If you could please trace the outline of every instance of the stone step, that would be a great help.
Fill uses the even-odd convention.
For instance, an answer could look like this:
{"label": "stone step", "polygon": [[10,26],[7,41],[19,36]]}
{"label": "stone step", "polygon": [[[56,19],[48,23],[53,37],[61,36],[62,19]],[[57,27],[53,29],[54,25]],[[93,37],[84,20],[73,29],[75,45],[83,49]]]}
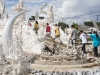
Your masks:
{"label": "stone step", "polygon": [[44,64],[49,65],[77,65],[89,63],[90,62],[86,60],[82,60],[72,61],[53,61],[41,60],[37,60],[33,63],[36,64],[46,65]]}
{"label": "stone step", "polygon": [[93,63],[89,63],[76,65],[47,65],[35,64],[31,64],[30,67],[31,69],[35,68],[33,69],[37,70],[50,71],[57,71],[61,70],[64,71],[70,69],[74,70],[75,72],[75,68],[79,68],[78,69],[80,68],[84,70],[84,68],[88,68],[92,67],[96,65],[98,65],[98,63],[96,62]]}

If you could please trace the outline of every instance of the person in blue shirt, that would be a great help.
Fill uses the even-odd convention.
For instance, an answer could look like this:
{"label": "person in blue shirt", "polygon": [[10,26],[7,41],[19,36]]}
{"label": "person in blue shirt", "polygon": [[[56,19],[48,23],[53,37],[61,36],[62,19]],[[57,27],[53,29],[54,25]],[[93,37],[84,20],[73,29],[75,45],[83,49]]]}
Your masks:
{"label": "person in blue shirt", "polygon": [[100,44],[100,37],[97,33],[97,31],[93,31],[92,35],[91,33],[90,36],[91,37],[93,41],[94,51],[94,56],[96,56],[97,58],[98,54],[98,47]]}

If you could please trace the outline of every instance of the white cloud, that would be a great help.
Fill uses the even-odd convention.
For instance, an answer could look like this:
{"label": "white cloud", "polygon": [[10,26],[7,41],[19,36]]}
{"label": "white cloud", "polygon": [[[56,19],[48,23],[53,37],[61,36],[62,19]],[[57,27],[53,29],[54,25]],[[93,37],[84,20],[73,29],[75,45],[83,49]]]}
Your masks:
{"label": "white cloud", "polygon": [[64,1],[63,2],[61,7],[57,9],[57,12],[62,15],[62,17],[68,20],[68,18],[70,18],[71,16],[72,19],[69,19],[73,21],[71,22],[73,22],[75,18],[74,19],[73,17],[78,16],[79,18],[80,19],[81,19],[80,23],[82,20],[85,21],[88,19],[86,18],[93,18],[94,20],[95,17],[93,15],[97,14],[98,11],[100,11],[99,6],[100,8],[99,0],[92,0],[94,1],[90,0],[66,0]]}

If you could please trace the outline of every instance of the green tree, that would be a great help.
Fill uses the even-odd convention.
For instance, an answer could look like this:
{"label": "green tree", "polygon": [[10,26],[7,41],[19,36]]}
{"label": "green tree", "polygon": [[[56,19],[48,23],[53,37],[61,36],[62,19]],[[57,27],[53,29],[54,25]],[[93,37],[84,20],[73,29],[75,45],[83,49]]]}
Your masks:
{"label": "green tree", "polygon": [[58,26],[61,27],[62,30],[65,31],[65,28],[70,26],[67,26],[69,25],[63,22],[58,22]]}
{"label": "green tree", "polygon": [[[90,21],[88,21],[86,22],[83,23],[87,26],[89,26],[93,27],[93,23]],[[100,22],[97,23],[98,22],[96,22],[99,28],[100,30]]]}
{"label": "green tree", "polygon": [[77,23],[73,23],[74,27],[74,28],[78,30],[78,24]]}
{"label": "green tree", "polygon": [[87,26],[89,26],[93,27],[93,23],[90,21],[88,21],[86,22],[83,23]]}

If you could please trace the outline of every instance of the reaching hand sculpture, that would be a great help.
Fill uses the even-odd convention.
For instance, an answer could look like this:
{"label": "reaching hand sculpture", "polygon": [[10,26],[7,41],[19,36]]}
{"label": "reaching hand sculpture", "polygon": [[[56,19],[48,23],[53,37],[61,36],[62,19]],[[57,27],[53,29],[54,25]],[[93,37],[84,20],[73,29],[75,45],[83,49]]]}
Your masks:
{"label": "reaching hand sculpture", "polygon": [[44,8],[48,5],[47,4],[43,5],[40,9],[40,11],[42,14],[46,14],[47,15],[46,20],[46,22],[51,23],[49,24],[54,23],[54,16],[57,16],[61,18],[60,16],[56,14],[53,10],[53,6],[51,5],[52,6],[48,6],[48,10],[47,11],[43,11],[43,7]]}

